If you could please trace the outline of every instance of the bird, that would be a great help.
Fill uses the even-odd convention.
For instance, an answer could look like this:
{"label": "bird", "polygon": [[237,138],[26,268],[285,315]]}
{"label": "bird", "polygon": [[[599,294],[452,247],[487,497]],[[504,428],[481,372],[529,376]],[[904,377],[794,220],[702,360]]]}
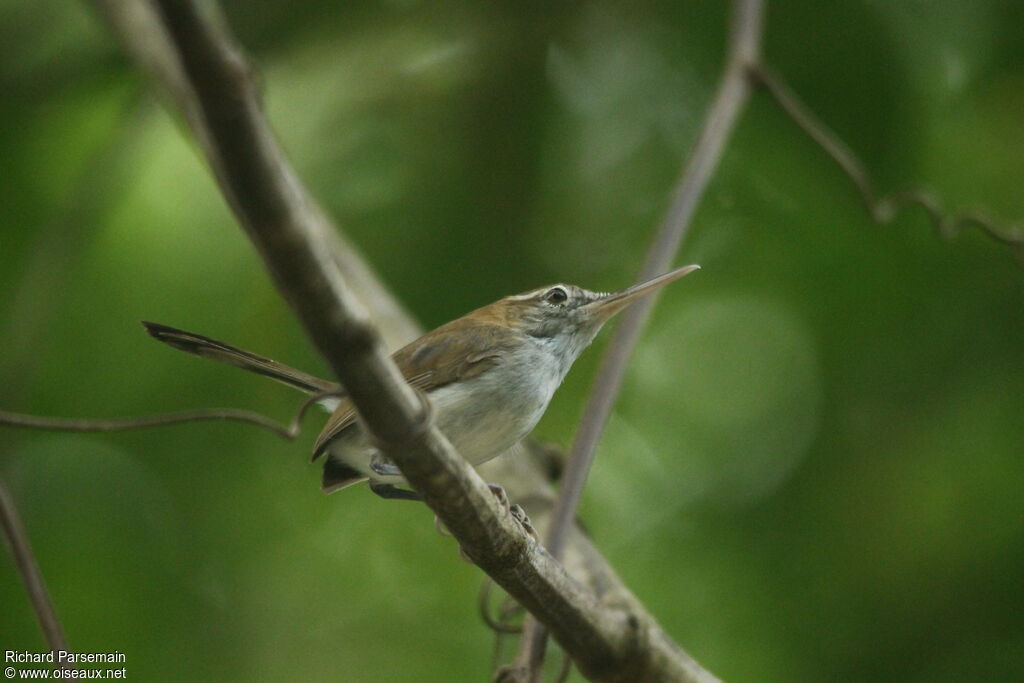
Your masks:
{"label": "bird", "polygon": [[[532,431],[572,365],[609,319],[635,301],[700,268],[690,264],[617,292],[595,292],[570,284],[556,284],[505,297],[432,330],[391,355],[406,381],[429,400],[438,427],[463,457],[475,467],[507,451]],[[143,321],[146,331],[156,339],[182,351],[227,363],[278,381],[309,394],[330,396],[318,400],[331,414],[313,446],[313,461],[323,458],[322,490],[329,493],[366,481],[372,491],[383,498],[421,500],[417,492],[410,490],[398,467],[376,448],[361,424],[353,402],[337,384],[214,339],[161,324]]]}

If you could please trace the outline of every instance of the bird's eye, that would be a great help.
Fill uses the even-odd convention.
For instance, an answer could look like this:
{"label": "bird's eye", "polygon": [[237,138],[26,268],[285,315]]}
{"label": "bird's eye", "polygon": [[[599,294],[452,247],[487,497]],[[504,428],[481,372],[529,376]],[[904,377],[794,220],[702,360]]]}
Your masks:
{"label": "bird's eye", "polygon": [[567,301],[568,295],[565,289],[561,287],[554,287],[544,294],[544,299],[545,301],[552,304],[561,304]]}

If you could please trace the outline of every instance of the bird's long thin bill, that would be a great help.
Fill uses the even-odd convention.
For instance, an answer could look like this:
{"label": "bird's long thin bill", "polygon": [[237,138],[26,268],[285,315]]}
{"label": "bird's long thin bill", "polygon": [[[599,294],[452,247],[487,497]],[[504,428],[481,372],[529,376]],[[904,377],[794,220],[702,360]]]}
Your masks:
{"label": "bird's long thin bill", "polygon": [[602,315],[609,316],[617,312],[639,298],[656,290],[696,270],[700,269],[700,265],[689,265],[679,268],[593,302],[589,306]]}

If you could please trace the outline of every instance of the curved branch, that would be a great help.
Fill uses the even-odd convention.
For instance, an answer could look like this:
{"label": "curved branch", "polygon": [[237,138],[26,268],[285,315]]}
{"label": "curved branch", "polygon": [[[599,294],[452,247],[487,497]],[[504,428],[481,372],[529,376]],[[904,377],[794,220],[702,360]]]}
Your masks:
{"label": "curved branch", "polygon": [[146,416],[135,418],[112,418],[108,419],[86,418],[53,418],[0,410],[0,425],[52,431],[85,432],[106,432],[123,431],[204,421],[233,421],[256,425],[271,431],[285,439],[292,440],[298,436],[302,419],[310,407],[317,402],[337,394],[329,391],[312,395],[304,401],[289,424],[285,425],[258,413],[237,409],[204,409]]}
{"label": "curved branch", "polygon": [[862,162],[844,142],[821,121],[814,114],[788,86],[778,73],[764,65],[752,64],[750,70],[751,78],[768,93],[784,113],[836,163],[854,186],[870,217],[880,224],[889,224],[903,207],[916,206],[922,209],[938,234],[949,239],[967,228],[975,228],[995,241],[1011,247],[1018,262],[1024,265],[1024,227],[1003,225],[975,210],[956,214],[947,214],[938,197],[926,190],[918,188],[904,189],[887,196],[877,196],[871,179]]}

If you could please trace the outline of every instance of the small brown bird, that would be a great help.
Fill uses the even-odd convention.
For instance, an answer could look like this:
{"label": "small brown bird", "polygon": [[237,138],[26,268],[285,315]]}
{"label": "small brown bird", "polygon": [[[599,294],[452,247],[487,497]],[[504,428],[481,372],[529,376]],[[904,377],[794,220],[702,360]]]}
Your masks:
{"label": "small brown bird", "polygon": [[[510,449],[534,428],[573,362],[592,341],[605,322],[635,300],[699,268],[691,264],[616,293],[592,292],[573,285],[557,284],[502,299],[437,328],[397,351],[392,357],[408,383],[428,396],[436,414],[436,423],[460,454],[476,466]],[[420,499],[417,493],[396,486],[406,483],[397,467],[373,446],[359,423],[352,401],[345,396],[320,401],[332,413],[314,445],[313,460],[326,454],[321,487],[328,493],[368,479],[371,490],[385,498]],[[143,322],[152,337],[194,355],[218,360],[271,378],[311,394],[340,389],[338,385],[252,353],[209,338],[155,323]]]}

